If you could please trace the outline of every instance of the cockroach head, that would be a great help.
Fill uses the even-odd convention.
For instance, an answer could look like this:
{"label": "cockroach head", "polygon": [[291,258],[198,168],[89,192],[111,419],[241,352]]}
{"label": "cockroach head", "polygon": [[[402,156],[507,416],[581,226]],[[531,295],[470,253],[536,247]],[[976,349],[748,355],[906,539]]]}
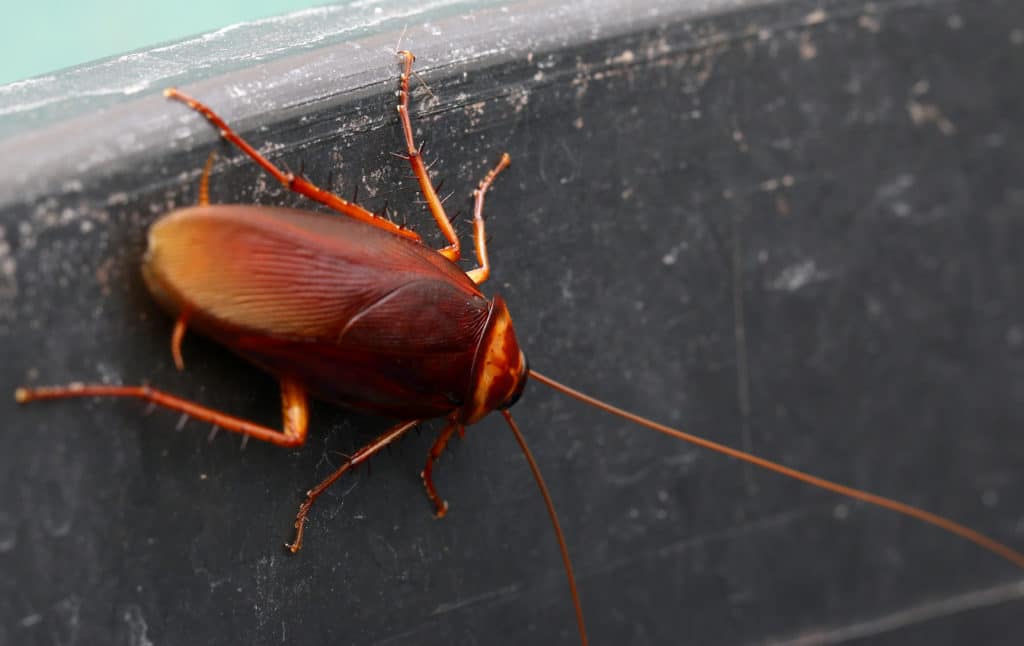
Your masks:
{"label": "cockroach head", "polygon": [[528,373],[527,361],[518,344],[508,309],[503,299],[499,296],[492,301],[490,315],[475,356],[471,389],[466,404],[460,413],[463,423],[470,424],[480,419],[493,410],[509,408],[518,400],[524,388]]}

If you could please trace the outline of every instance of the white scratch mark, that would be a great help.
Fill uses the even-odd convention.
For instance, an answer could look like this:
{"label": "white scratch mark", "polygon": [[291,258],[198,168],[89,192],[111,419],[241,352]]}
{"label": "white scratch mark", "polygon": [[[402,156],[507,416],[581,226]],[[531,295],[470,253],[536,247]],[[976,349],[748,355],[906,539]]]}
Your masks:
{"label": "white scratch mark", "polygon": [[434,616],[445,614],[475,605],[514,595],[518,593],[519,589],[518,585],[512,584],[494,590],[451,602],[443,603],[439,604],[430,614]]}
{"label": "white scratch mark", "polygon": [[135,604],[131,604],[125,607],[122,618],[127,625],[129,632],[129,646],[154,646],[153,642],[148,638],[148,625],[143,614],[141,607]]}
{"label": "white scratch mark", "polygon": [[572,290],[573,276],[573,272],[569,268],[559,282],[559,285],[562,298],[566,303],[572,303],[574,300],[574,295]]}
{"label": "white scratch mark", "polygon": [[871,641],[872,637],[893,633],[909,626],[918,625],[941,618],[1024,599],[1024,580],[974,591],[935,601],[929,601],[889,614],[856,622],[835,629],[823,629],[795,637],[782,639],[769,639],[764,642],[777,646],[823,646],[846,643],[861,640]]}

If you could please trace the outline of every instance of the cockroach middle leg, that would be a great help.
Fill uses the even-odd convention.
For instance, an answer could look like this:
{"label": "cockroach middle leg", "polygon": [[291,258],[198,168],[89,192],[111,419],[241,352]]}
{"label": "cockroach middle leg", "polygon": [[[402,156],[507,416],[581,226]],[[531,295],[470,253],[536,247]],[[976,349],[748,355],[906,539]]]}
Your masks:
{"label": "cockroach middle leg", "polygon": [[461,253],[460,242],[431,181],[419,148],[415,142],[409,112],[409,81],[412,74],[412,65],[416,57],[410,51],[402,50],[397,53],[403,58],[403,71],[400,79],[399,102],[397,109],[399,113],[406,144],[405,158],[409,161],[431,213],[442,233],[448,242],[448,246],[438,250],[440,254],[454,262],[460,259]]}
{"label": "cockroach middle leg", "polygon": [[187,329],[188,315],[188,311],[182,311],[177,318],[172,332],[171,347],[171,352],[176,368],[180,371],[184,371],[184,364],[181,349],[182,342]]}
{"label": "cockroach middle leg", "polygon": [[422,420],[412,420],[397,424],[371,442],[357,451],[340,467],[315,487],[307,491],[305,500],[300,506],[295,523],[295,536],[293,542],[285,545],[293,553],[298,552],[302,546],[305,523],[310,509],[317,498],[322,494],[344,474],[350,469],[365,461],[392,443],[418,424]]}
{"label": "cockroach middle leg", "polygon": [[201,174],[198,195],[197,204],[201,206],[209,205],[209,179],[216,156],[216,151],[211,151],[205,163]]}
{"label": "cockroach middle leg", "polygon": [[45,400],[85,397],[127,397],[140,399],[159,406],[184,413],[193,418],[209,422],[221,428],[286,448],[300,447],[306,440],[308,426],[308,406],[306,393],[301,386],[286,379],[280,381],[282,404],[282,429],[278,430],[245,420],[147,386],[115,386],[99,384],[75,384],[60,387],[20,388],[15,391],[16,402],[23,403]]}
{"label": "cockroach middle leg", "polygon": [[429,451],[424,469],[420,474],[428,497],[435,507],[435,518],[443,518],[448,510],[448,503],[438,495],[432,480],[432,472],[435,461],[442,455],[451,438],[456,432],[463,433],[463,426],[452,420],[440,433]]}
{"label": "cockroach middle leg", "polygon": [[209,107],[174,88],[168,88],[164,93],[167,97],[181,102],[199,113],[218,129],[220,136],[232,143],[288,189],[344,214],[395,234],[419,242],[420,236],[413,231],[403,228],[387,219],[378,216],[361,207],[317,186],[309,181],[290,172],[283,171],[268,160],[230,128],[228,124]]}
{"label": "cockroach middle leg", "polygon": [[[181,352],[181,344],[187,329],[187,324],[189,313],[183,310],[178,316],[172,334],[171,349],[172,355],[176,368],[180,371],[184,370],[184,364]],[[209,179],[216,156],[216,151],[211,151],[204,165],[200,178],[197,202],[198,206],[205,206],[209,204]]]}

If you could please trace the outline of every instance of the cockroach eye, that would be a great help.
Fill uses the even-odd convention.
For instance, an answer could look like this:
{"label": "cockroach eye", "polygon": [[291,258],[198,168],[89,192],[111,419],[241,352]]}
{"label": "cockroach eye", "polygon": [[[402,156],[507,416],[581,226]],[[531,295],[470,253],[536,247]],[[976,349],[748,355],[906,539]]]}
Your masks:
{"label": "cockroach eye", "polygon": [[498,406],[498,410],[505,410],[510,408],[518,402],[526,385],[529,372],[529,367],[528,362],[524,354],[521,361],[522,369],[517,379],[517,385],[515,389],[506,400],[505,402]]}

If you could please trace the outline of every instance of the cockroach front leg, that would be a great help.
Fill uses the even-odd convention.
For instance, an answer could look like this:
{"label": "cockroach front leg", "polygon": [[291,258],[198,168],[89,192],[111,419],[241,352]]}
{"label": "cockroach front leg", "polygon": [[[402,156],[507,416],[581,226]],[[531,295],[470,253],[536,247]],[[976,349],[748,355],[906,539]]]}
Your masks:
{"label": "cockroach front leg", "polygon": [[226,430],[288,448],[300,447],[305,441],[308,427],[308,405],[305,391],[298,384],[282,378],[281,383],[282,413],[282,430],[277,430],[251,422],[146,386],[114,386],[98,384],[75,384],[60,387],[18,388],[14,396],[19,403],[27,403],[35,401],[81,397],[128,397],[137,398],[159,406],[184,413],[193,418],[209,422]]}
{"label": "cockroach front leg", "polygon": [[479,266],[467,272],[467,276],[476,284],[480,284],[489,278],[490,266],[486,246],[485,226],[483,216],[484,197],[497,175],[510,165],[510,156],[504,152],[499,162],[485,177],[474,192],[474,215],[473,219],[474,233],[474,244]]}
{"label": "cockroach front leg", "polygon": [[456,422],[452,421],[442,430],[429,451],[426,463],[421,475],[428,497],[435,507],[435,518],[444,518],[448,509],[448,503],[438,495],[432,480],[432,471],[435,461],[441,456],[454,433],[458,431],[461,437],[464,428]]}
{"label": "cockroach front leg", "polygon": [[396,425],[367,445],[361,448],[354,454],[340,467],[315,487],[307,491],[305,500],[300,506],[295,523],[295,537],[292,543],[285,545],[292,553],[298,552],[302,546],[305,524],[309,511],[316,499],[350,469],[365,461],[396,440],[418,424],[422,420],[413,420],[400,423]]}
{"label": "cockroach front leg", "polygon": [[421,237],[413,231],[401,227],[382,217],[376,215],[359,206],[317,186],[303,178],[281,170],[262,155],[230,128],[228,124],[209,107],[174,88],[169,88],[163,92],[166,97],[179,101],[198,112],[217,128],[221,137],[232,143],[288,189],[349,216],[408,239],[419,241]]}

